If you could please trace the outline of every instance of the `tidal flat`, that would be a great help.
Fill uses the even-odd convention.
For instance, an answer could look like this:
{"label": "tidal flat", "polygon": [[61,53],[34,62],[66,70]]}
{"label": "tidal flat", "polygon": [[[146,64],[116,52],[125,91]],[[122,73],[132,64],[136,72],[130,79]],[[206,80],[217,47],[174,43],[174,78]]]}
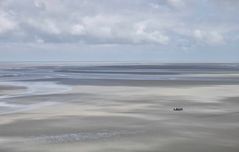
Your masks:
{"label": "tidal flat", "polygon": [[[0,152],[7,152],[89,152],[200,152],[204,151],[217,152],[239,152],[239,64],[167,64],[145,65],[140,64],[74,65],[26,65],[18,66],[9,64],[0,69]],[[184,109],[181,111],[173,111],[176,106]]]}

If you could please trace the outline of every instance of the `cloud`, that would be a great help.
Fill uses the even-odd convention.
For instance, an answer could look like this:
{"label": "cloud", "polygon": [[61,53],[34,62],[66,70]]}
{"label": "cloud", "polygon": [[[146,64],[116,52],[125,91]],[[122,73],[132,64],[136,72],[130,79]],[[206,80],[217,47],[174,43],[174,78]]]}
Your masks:
{"label": "cloud", "polygon": [[0,33],[4,33],[12,30],[16,28],[17,26],[17,25],[13,20],[9,19],[7,14],[3,13],[0,12]]}
{"label": "cloud", "polygon": [[185,0],[167,0],[170,6],[171,4],[173,7],[180,8],[185,6]]}
{"label": "cloud", "polygon": [[[171,47],[195,45],[199,44],[208,45],[218,45],[225,44],[230,40],[229,35],[233,38],[238,30],[238,26],[239,21],[236,14],[229,12],[225,14],[220,13],[220,8],[218,4],[224,3],[222,0],[215,5],[216,1],[176,0],[135,0],[131,1],[125,0],[73,0],[69,1],[59,0],[23,0],[19,1],[15,0],[2,0],[0,4],[0,42],[17,43],[68,43],[103,44],[108,44],[155,45]],[[234,0],[230,0],[231,5]]]}
{"label": "cloud", "polygon": [[85,28],[82,24],[76,24],[71,27],[71,32],[69,32],[73,35],[84,35],[86,31]]}
{"label": "cloud", "polygon": [[29,26],[29,27],[34,28],[34,29],[42,32],[46,32],[48,34],[56,34],[56,35],[61,33],[61,31],[54,22],[53,20],[49,19],[45,18],[47,19],[29,19],[24,22]]}
{"label": "cloud", "polygon": [[147,25],[143,23],[140,23],[136,25],[136,29],[134,35],[134,42],[138,43],[143,42],[149,42],[163,44],[168,44],[169,40],[169,37],[168,36],[163,34],[158,30],[147,31]]}
{"label": "cloud", "polygon": [[198,29],[196,29],[193,34],[194,34],[194,37],[198,40],[202,42],[205,42],[209,44],[223,44],[225,41],[222,33],[221,33],[217,31],[205,31]]}

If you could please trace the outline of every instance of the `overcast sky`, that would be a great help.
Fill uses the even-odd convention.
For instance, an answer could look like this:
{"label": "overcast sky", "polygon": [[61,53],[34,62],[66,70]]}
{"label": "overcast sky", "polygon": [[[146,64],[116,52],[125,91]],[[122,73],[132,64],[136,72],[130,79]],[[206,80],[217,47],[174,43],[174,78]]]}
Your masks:
{"label": "overcast sky", "polygon": [[0,0],[0,61],[130,61],[177,62],[239,62],[239,0]]}

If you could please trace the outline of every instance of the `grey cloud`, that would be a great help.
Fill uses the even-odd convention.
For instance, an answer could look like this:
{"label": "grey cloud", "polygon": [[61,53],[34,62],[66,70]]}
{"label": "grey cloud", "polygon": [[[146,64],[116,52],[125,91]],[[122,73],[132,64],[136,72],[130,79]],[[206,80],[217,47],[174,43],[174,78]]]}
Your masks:
{"label": "grey cloud", "polygon": [[[201,6],[198,1],[180,0],[104,0],[49,0],[2,0],[0,4],[0,42],[29,43],[74,43],[97,44],[150,44],[169,45],[173,44],[177,45],[182,43],[181,39],[188,39],[187,44],[195,41],[206,45],[215,44],[221,44],[226,42],[227,33],[239,30],[236,28],[237,22],[235,23],[233,14],[229,14],[233,21],[227,22],[229,25],[224,24],[215,28],[214,26],[219,21],[210,21],[210,16],[203,16],[203,11],[211,12],[210,8],[203,10],[196,9]],[[195,15],[199,15],[202,19],[198,21],[194,19]]]}

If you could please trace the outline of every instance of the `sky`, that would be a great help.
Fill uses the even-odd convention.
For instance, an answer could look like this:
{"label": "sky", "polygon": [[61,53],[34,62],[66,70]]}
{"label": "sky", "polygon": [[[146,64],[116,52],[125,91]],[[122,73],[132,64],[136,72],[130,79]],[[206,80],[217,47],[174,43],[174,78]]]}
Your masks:
{"label": "sky", "polygon": [[239,0],[0,0],[0,61],[93,61],[116,62],[239,62]]}

